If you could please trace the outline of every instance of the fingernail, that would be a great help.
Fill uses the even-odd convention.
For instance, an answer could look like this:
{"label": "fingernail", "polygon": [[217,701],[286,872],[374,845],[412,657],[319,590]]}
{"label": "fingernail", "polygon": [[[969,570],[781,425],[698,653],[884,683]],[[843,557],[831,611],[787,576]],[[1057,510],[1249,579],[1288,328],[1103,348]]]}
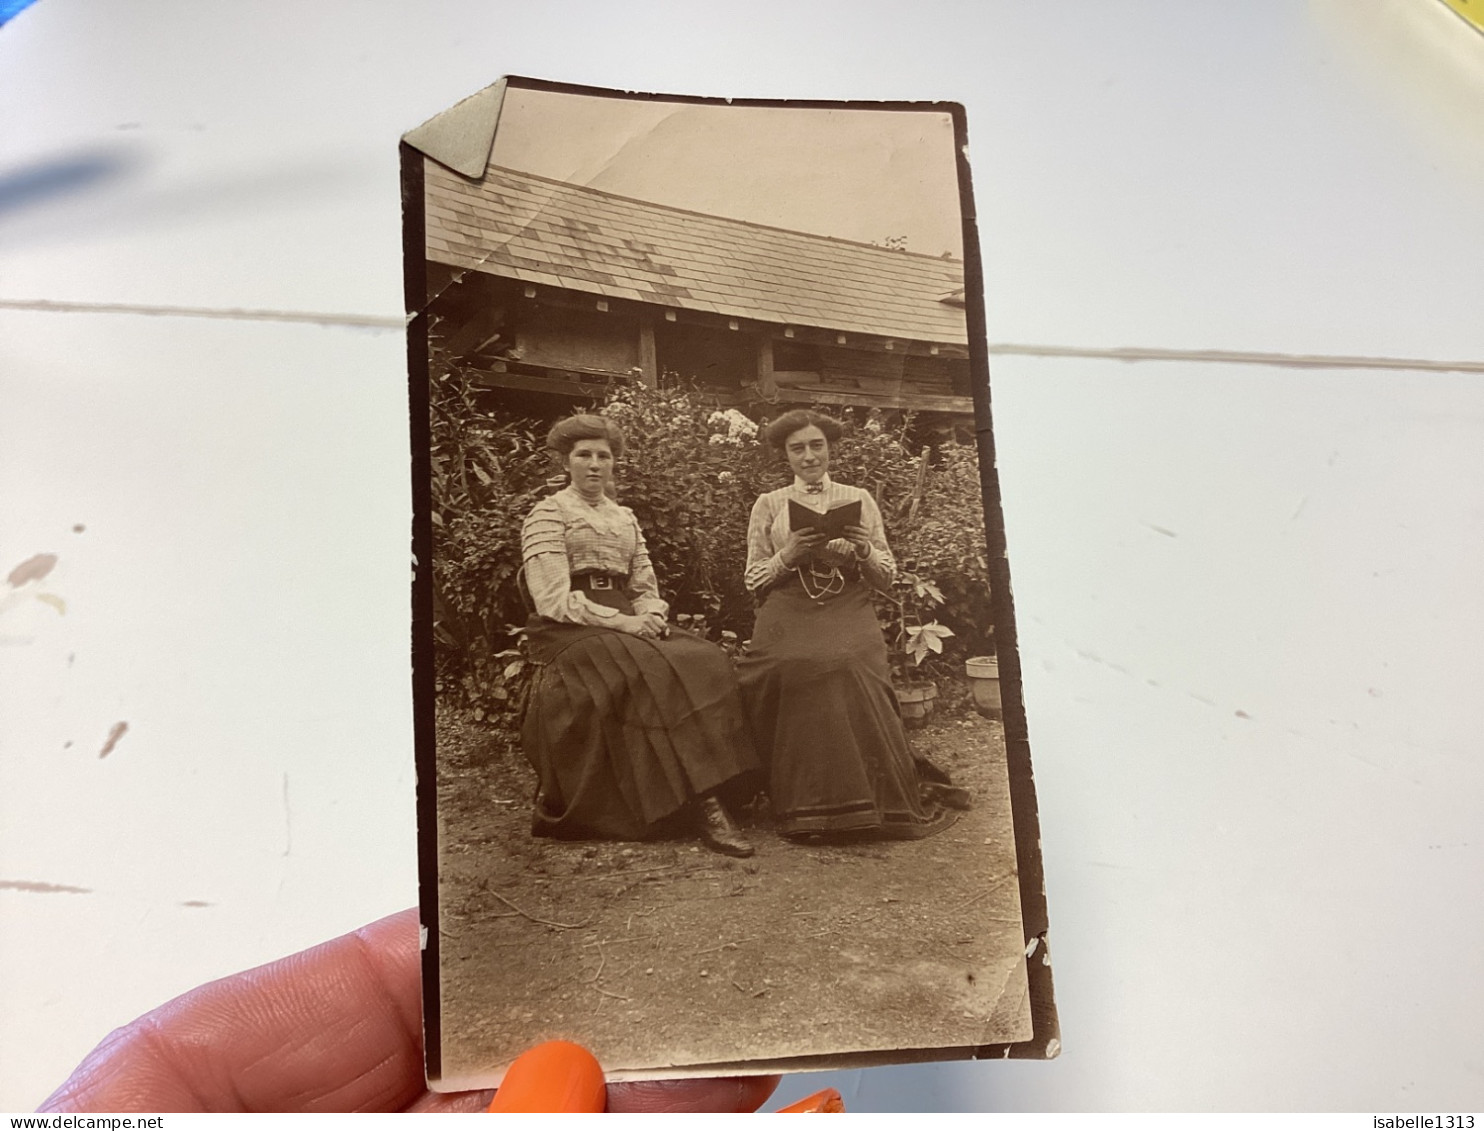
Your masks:
{"label": "fingernail", "polygon": [[525,1052],[512,1063],[487,1110],[494,1113],[601,1113],[606,1107],[605,1081],[600,1065],[590,1052],[575,1043],[557,1040],[545,1042]]}
{"label": "fingernail", "polygon": [[778,1109],[778,1113],[844,1113],[845,1109],[841,1095],[835,1088],[831,1087],[815,1093],[791,1105]]}

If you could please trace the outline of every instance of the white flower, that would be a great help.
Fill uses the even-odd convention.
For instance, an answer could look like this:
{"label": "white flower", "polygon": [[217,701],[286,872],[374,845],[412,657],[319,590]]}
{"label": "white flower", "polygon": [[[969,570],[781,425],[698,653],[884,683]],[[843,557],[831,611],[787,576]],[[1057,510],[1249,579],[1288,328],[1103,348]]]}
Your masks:
{"label": "white flower", "polygon": [[757,435],[757,425],[744,414],[734,408],[711,413],[706,420],[715,429],[719,429],[710,436],[710,443],[722,443],[739,446],[746,440],[751,439]]}
{"label": "white flower", "polygon": [[756,436],[758,429],[757,424],[744,414],[735,409],[728,409],[726,415],[728,419],[729,431],[730,435],[750,438]]}

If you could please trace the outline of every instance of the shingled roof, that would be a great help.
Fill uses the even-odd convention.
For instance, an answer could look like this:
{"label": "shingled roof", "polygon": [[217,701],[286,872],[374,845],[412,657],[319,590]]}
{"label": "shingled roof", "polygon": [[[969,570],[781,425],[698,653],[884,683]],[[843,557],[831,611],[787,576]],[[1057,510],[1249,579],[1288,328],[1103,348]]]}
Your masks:
{"label": "shingled roof", "polygon": [[966,344],[967,338],[962,302],[963,268],[961,261],[909,253],[644,202],[491,165],[482,181],[471,181],[427,159],[425,180],[427,259],[545,286],[779,324],[817,327],[928,342]]}

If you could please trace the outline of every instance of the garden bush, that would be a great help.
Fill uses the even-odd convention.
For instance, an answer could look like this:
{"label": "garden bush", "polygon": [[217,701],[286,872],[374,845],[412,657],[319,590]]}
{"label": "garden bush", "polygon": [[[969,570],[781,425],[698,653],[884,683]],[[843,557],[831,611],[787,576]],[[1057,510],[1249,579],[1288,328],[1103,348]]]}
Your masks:
{"label": "garden bush", "polygon": [[[476,712],[513,722],[526,672],[518,650],[519,634],[529,610],[519,582],[521,524],[535,502],[564,482],[543,440],[550,421],[516,420],[489,410],[468,371],[435,357],[432,369],[433,496],[436,663],[439,691]],[[618,386],[594,409],[622,425],[629,448],[616,470],[618,501],[634,510],[646,539],[663,595],[674,615],[732,650],[752,633],[753,601],[743,585],[748,517],[757,495],[790,482],[787,464],[758,440],[755,420],[736,409],[720,409],[699,391],[630,384]],[[899,677],[918,673],[904,647],[913,629],[929,623],[945,627],[944,653],[928,652],[920,674],[957,683],[963,658],[992,650],[988,582],[977,461],[970,445],[918,431],[910,416],[889,422],[874,411],[826,409],[846,426],[831,459],[831,476],[873,492],[902,576],[891,594],[878,595],[877,606]]]}

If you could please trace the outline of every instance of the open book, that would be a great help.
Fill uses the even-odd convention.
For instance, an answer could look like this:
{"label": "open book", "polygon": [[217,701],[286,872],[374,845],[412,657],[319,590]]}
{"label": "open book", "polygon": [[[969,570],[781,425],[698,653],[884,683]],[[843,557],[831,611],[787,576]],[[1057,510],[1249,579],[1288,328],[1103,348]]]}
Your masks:
{"label": "open book", "polygon": [[789,503],[789,525],[791,531],[818,530],[831,539],[845,538],[844,527],[861,525],[861,502],[858,500],[832,508],[826,513],[815,512],[790,498]]}

